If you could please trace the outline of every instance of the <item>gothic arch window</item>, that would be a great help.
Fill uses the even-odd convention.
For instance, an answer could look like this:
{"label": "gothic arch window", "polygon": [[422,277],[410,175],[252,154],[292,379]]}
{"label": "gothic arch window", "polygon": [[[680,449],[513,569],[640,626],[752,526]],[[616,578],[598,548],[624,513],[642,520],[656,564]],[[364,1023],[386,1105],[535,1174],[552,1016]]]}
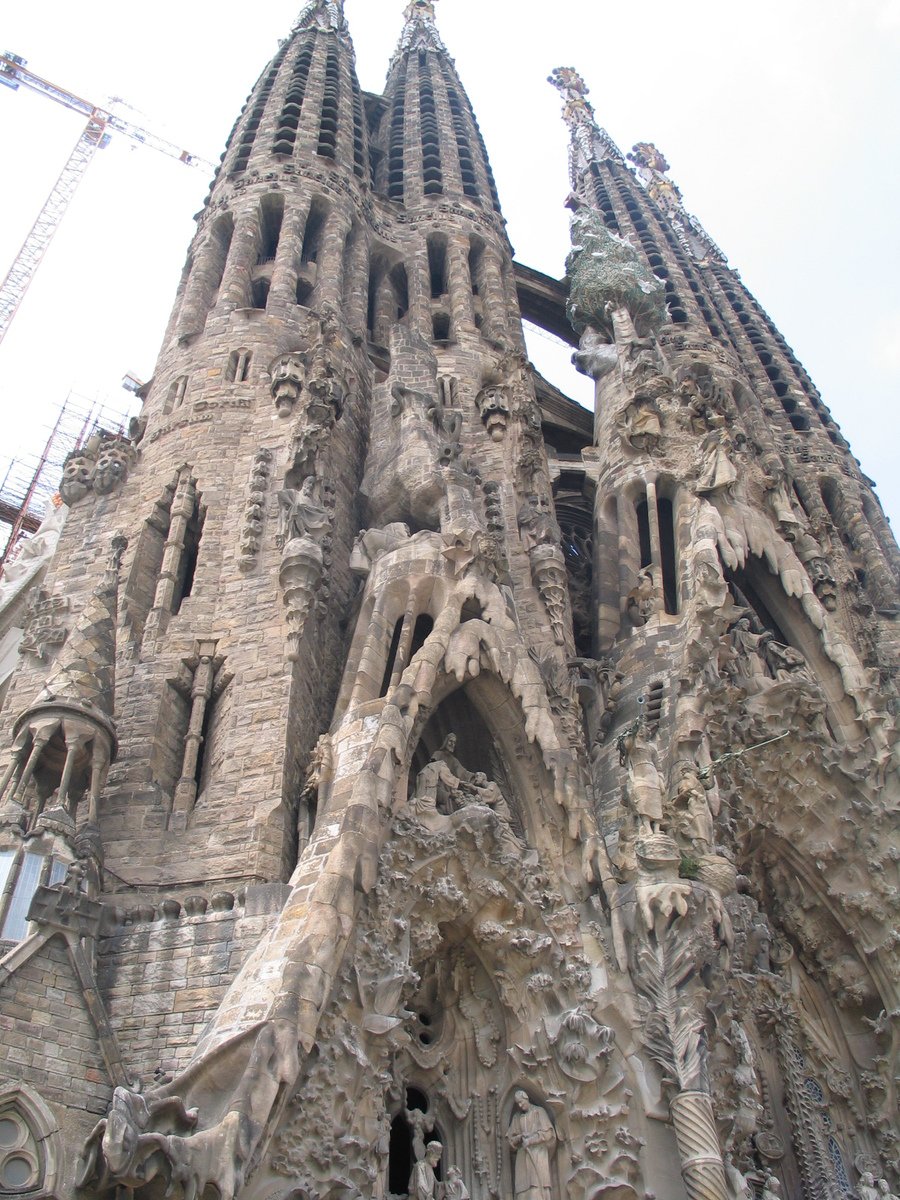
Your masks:
{"label": "gothic arch window", "polygon": [[230,353],[226,373],[226,381],[239,383],[247,381],[252,357],[251,352],[246,348],[242,347]]}
{"label": "gothic arch window", "polygon": [[0,850],[0,942],[11,943],[22,941],[27,933],[27,914],[37,888],[42,885],[52,886],[65,880],[68,863],[53,856],[19,850]]}
{"label": "gothic arch window", "polygon": [[25,1197],[51,1194],[55,1189],[60,1162],[58,1125],[49,1108],[28,1088],[22,1085],[10,1083],[0,1086],[0,1197]]}

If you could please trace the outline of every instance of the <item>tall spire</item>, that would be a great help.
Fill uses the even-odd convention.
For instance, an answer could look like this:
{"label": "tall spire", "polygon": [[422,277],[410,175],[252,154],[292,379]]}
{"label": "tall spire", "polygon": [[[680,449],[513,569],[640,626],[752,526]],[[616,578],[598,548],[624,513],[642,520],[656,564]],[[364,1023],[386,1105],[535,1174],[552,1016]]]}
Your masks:
{"label": "tall spire", "polygon": [[310,0],[298,16],[294,29],[295,32],[312,27],[316,27],[323,31],[332,31],[342,33],[347,33],[348,29],[344,14],[344,0]]}
{"label": "tall spire", "polygon": [[623,162],[622,154],[607,132],[597,124],[593,107],[587,98],[589,90],[582,76],[573,68],[555,68],[547,80],[565,97],[563,116],[570,130],[571,138],[569,161],[571,186],[576,193],[583,194],[587,175],[592,164],[607,159]]}
{"label": "tall spire", "polygon": [[404,11],[404,26],[397,49],[391,61],[391,67],[400,55],[412,49],[433,49],[446,54],[446,48],[437,29],[435,17],[435,0],[411,0]]}
{"label": "tall spire", "polygon": [[698,258],[711,257],[725,263],[725,255],[697,220],[685,209],[680,190],[668,176],[669,164],[665,157],[653,143],[637,143],[627,157],[635,166],[637,175],[651,197],[666,214],[691,252]]}

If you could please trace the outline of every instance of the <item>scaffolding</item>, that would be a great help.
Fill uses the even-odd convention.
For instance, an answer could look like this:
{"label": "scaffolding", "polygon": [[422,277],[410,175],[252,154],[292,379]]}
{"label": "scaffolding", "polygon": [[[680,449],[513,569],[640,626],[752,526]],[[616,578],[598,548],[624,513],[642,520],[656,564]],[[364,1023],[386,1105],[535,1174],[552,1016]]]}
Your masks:
{"label": "scaffolding", "polygon": [[15,559],[24,541],[37,530],[49,503],[61,504],[57,491],[66,457],[97,432],[120,434],[124,432],[128,417],[126,412],[71,391],[50,426],[38,431],[38,448],[24,452],[0,464],[0,541],[3,547],[0,557],[0,579],[7,563]]}

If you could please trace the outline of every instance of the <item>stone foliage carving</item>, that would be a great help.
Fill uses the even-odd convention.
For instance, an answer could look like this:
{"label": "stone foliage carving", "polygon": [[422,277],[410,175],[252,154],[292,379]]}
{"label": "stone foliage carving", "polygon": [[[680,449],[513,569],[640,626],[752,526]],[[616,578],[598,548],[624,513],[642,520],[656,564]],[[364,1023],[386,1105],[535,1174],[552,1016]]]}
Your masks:
{"label": "stone foliage carving", "polygon": [[652,273],[630,243],[608,230],[597,211],[579,205],[572,219],[572,250],[566,263],[570,284],[570,294],[567,311],[572,325],[579,334],[590,328],[596,330],[608,327],[610,323],[608,306],[621,307],[627,311],[640,331],[655,331],[667,321],[663,282]]}

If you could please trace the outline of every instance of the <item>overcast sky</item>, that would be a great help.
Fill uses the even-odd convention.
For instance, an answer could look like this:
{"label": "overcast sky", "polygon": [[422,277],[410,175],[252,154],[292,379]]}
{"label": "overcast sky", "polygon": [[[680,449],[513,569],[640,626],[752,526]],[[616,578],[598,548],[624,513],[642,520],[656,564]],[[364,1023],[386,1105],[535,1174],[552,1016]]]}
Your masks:
{"label": "overcast sky", "polygon": [[[896,405],[900,384],[900,159],[896,134],[900,112],[900,0],[687,0],[613,4],[605,0],[555,0],[551,6],[514,0],[441,0],[438,23],[475,107],[493,165],[512,242],[521,261],[559,277],[568,247],[566,139],[558,95],[544,80],[553,66],[575,66],[586,76],[598,118],[625,153],[638,140],[654,141],[667,157],[687,205],[716,240],[808,369],[896,523],[900,516]],[[55,409],[71,389],[119,405],[128,400],[118,384],[125,371],[149,378],[208,176],[119,137],[93,163],[0,352],[0,481],[9,455],[38,446]],[[117,94],[138,110],[131,119],[215,161],[248,90],[297,17],[298,0],[255,0],[251,6],[158,0],[151,5],[95,0],[88,9],[69,0],[20,3],[4,13],[3,48],[24,56],[33,70],[101,105]],[[0,161],[3,173],[0,275],[11,262],[79,133],[83,121],[42,97],[0,89]],[[403,0],[346,0],[362,88],[379,92],[401,25]],[[591,389],[556,357],[539,365],[572,395],[588,403]]]}

